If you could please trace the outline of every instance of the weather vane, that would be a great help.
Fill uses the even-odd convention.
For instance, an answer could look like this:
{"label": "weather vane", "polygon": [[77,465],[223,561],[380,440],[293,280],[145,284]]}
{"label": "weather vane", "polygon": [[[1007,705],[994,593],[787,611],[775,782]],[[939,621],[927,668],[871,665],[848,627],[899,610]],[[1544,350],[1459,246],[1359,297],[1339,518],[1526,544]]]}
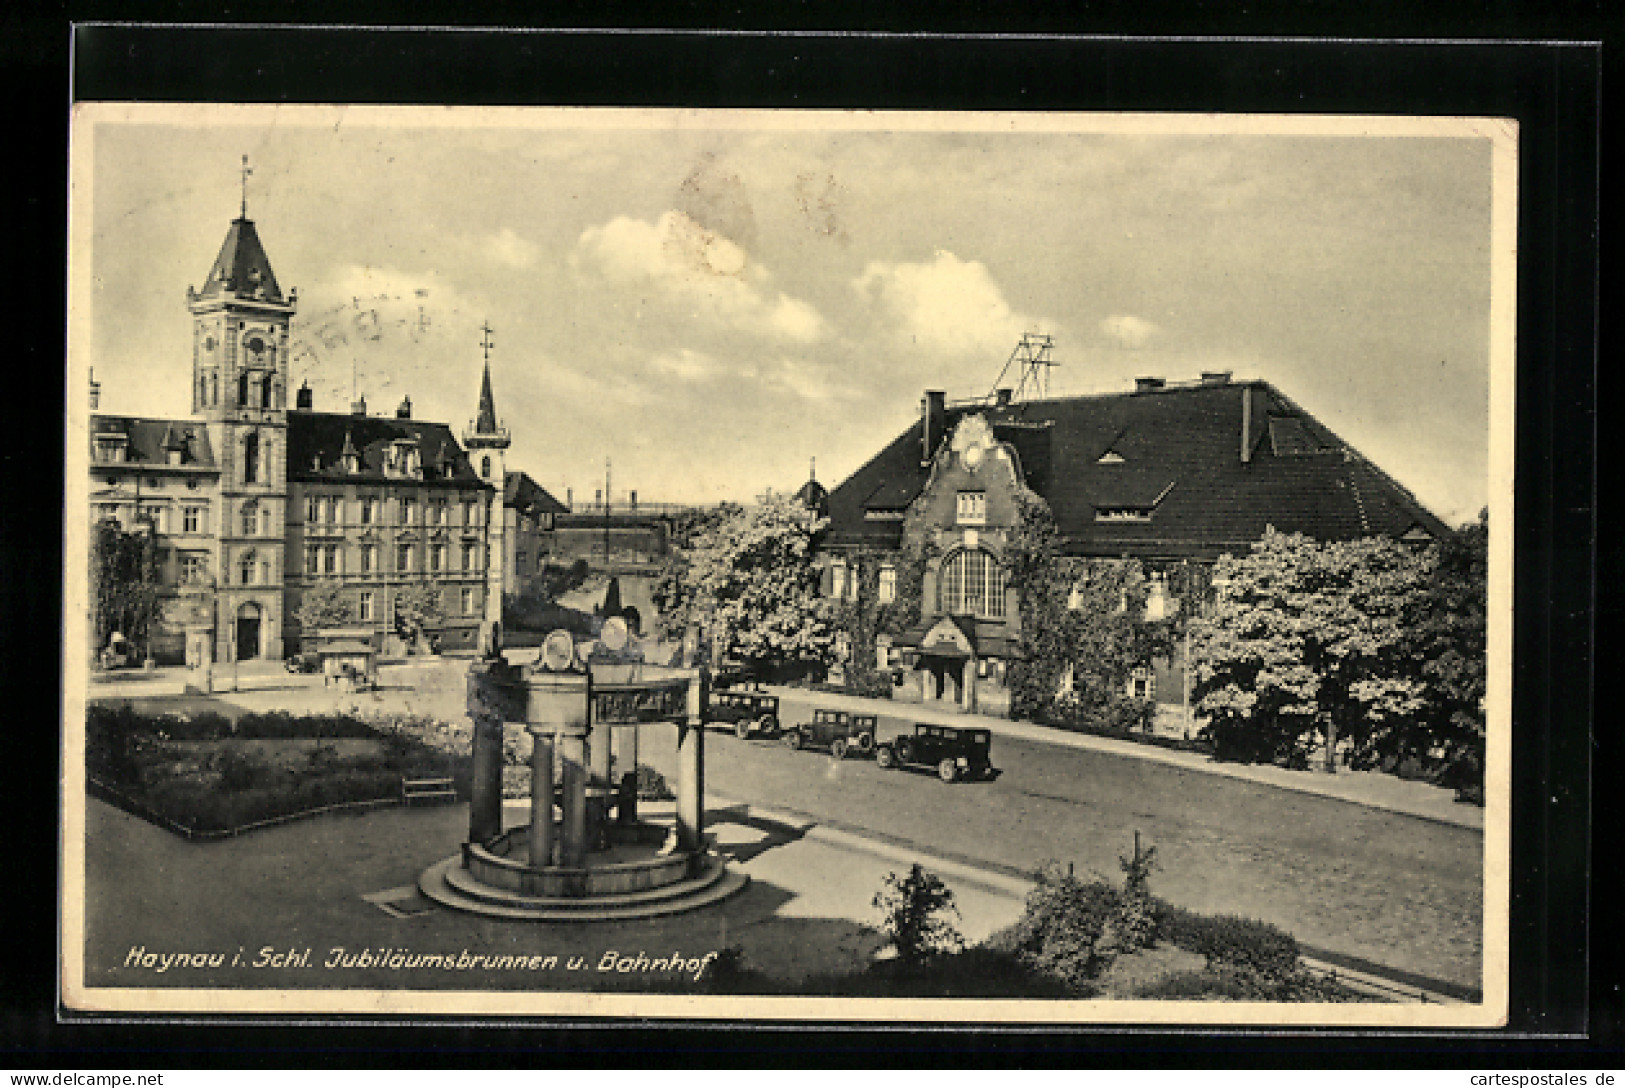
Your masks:
{"label": "weather vane", "polygon": [[489,359],[489,353],[494,344],[491,338],[492,330],[487,321],[483,322],[481,327],[482,335],[482,341],[481,345],[484,353],[484,358],[487,364]]}
{"label": "weather vane", "polygon": [[253,172],[249,164],[248,156],[245,153],[242,157],[241,176],[241,213],[240,217],[246,220],[246,188],[248,176]]}

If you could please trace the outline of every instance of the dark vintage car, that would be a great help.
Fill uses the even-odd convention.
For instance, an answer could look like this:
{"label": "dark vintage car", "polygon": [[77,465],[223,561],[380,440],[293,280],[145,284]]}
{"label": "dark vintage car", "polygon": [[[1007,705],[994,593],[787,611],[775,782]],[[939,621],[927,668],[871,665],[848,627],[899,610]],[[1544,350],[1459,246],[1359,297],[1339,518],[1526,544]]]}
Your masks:
{"label": "dark vintage car", "polygon": [[875,754],[880,767],[919,765],[933,767],[944,782],[952,782],[962,778],[969,779],[991,778],[997,773],[990,763],[990,731],[986,729],[966,728],[928,724],[916,724],[913,736],[902,736],[878,748]]}
{"label": "dark vintage car", "polygon": [[284,666],[289,673],[315,673],[321,671],[322,666],[320,653],[306,651],[293,654],[285,659]]}
{"label": "dark vintage car", "polygon": [[876,750],[877,716],[851,713],[842,710],[814,710],[812,721],[800,723],[785,730],[780,740],[787,748],[796,749],[806,746],[827,747],[834,758],[842,759],[854,748],[865,755]]}
{"label": "dark vintage car", "polygon": [[731,689],[710,691],[706,721],[731,724],[734,732],[741,740],[747,738],[754,729],[767,733],[777,732],[779,724],[779,700],[777,696],[752,691]]}

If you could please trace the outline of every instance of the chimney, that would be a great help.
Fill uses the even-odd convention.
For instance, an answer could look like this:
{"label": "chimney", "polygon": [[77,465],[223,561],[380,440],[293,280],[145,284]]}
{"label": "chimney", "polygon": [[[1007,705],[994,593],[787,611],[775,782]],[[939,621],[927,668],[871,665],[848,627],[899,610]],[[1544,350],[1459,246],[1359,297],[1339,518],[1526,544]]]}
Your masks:
{"label": "chimney", "polygon": [[573,511],[573,488],[567,487],[566,490],[566,501],[565,505],[568,511]]}
{"label": "chimney", "polygon": [[1240,458],[1242,464],[1250,464],[1251,454],[1250,434],[1251,428],[1251,387],[1247,385],[1242,385],[1242,402],[1240,448]]}
{"label": "chimney", "polygon": [[1144,376],[1135,378],[1135,393],[1141,393],[1155,391],[1164,388],[1166,384],[1165,378]]}
{"label": "chimney", "polygon": [[398,407],[395,414],[397,419],[411,420],[412,416],[412,406],[409,396],[405,396]]}
{"label": "chimney", "polygon": [[313,410],[313,392],[308,386],[308,382],[302,382],[301,386],[296,392],[296,410],[307,411]]}
{"label": "chimney", "polygon": [[1203,371],[1201,375],[1201,384],[1205,386],[1221,386],[1229,384],[1232,375],[1232,371]]}
{"label": "chimney", "polygon": [[367,407],[364,395],[359,397],[356,401],[352,402],[351,409],[352,414],[358,416],[365,416],[367,413]]}
{"label": "chimney", "polygon": [[632,490],[629,494],[629,503],[631,511],[635,514],[637,507],[637,490]]}
{"label": "chimney", "polygon": [[930,463],[937,444],[942,440],[946,425],[946,391],[927,390],[922,400],[922,449],[921,464],[926,466]]}
{"label": "chimney", "polygon": [[99,408],[100,392],[100,385],[94,378],[94,371],[91,367],[89,385],[90,411],[97,411]]}
{"label": "chimney", "polygon": [[1010,388],[1000,388],[995,391],[995,406],[999,408],[1004,408],[1009,406],[1012,402],[1013,390]]}

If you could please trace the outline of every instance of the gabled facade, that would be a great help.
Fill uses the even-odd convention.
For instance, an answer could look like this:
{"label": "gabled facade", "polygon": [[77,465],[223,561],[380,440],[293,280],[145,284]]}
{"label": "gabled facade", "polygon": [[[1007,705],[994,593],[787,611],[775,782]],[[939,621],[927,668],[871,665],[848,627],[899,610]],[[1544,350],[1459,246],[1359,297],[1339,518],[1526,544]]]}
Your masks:
{"label": "gabled facade", "polygon": [[1142,378],[1133,393],[1014,402],[1005,391],[992,400],[950,406],[942,393],[926,393],[918,421],[827,495],[828,525],[821,538],[826,594],[851,601],[869,585],[881,606],[918,591],[918,623],[877,636],[876,667],[905,669],[904,695],[996,712],[1008,705],[1003,678],[1021,632],[1015,591],[1009,584],[1011,542],[1022,502],[1043,503],[1054,519],[1063,556],[1139,560],[1151,574],[1150,606],[1167,615],[1180,607],[1164,593],[1163,574],[1178,564],[1243,553],[1270,527],[1329,541],[1380,535],[1420,543],[1442,538],[1449,530],[1408,492],[1265,381],[1232,381],[1228,373],[1212,373],[1178,385]]}

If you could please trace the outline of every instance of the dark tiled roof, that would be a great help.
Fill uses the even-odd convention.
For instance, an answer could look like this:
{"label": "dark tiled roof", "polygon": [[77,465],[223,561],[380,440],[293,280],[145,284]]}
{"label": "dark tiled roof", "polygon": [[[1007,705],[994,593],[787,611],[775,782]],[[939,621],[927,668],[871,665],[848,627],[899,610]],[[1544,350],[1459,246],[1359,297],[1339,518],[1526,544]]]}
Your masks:
{"label": "dark tiled roof", "polygon": [[285,302],[263,246],[258,237],[253,221],[241,217],[232,222],[220,251],[200,292],[202,298],[226,294],[280,303]]}
{"label": "dark tiled roof", "polygon": [[[947,433],[970,412],[984,412],[998,437],[1015,449],[1026,484],[1048,501],[1069,554],[1208,558],[1245,549],[1269,527],[1332,541],[1374,535],[1401,536],[1416,526],[1438,538],[1449,530],[1407,491],[1266,382],[1238,382],[1233,384],[1172,386],[1157,391],[1022,402],[1005,407],[959,406],[948,409]],[[865,517],[865,510],[895,510],[916,498],[928,478],[920,462],[920,425],[913,425],[830,493],[829,545],[895,547],[902,524]],[[1241,461],[1243,390],[1251,399],[1247,440],[1251,462]],[[1151,511],[1148,520],[1096,520],[1103,509],[1123,515]]]}
{"label": "dark tiled roof", "polygon": [[[304,411],[288,412],[288,479],[305,482],[399,482],[399,478],[384,475],[387,451],[396,440],[407,439],[418,443],[424,484],[487,487],[473,470],[448,425],[414,420]],[[343,470],[342,452],[348,440],[361,457],[361,472],[351,475]]]}
{"label": "dark tiled roof", "polygon": [[[97,436],[122,435],[126,441],[126,464],[143,467],[168,467],[167,447],[178,445],[182,451],[181,468],[214,470],[215,464],[206,426],[200,421],[155,419],[97,414],[91,417],[91,432],[93,448]],[[107,462],[93,462],[94,467],[105,467]]]}
{"label": "dark tiled roof", "polygon": [[567,513],[569,509],[522,471],[510,471],[505,474],[504,485],[504,505],[531,515]]}

